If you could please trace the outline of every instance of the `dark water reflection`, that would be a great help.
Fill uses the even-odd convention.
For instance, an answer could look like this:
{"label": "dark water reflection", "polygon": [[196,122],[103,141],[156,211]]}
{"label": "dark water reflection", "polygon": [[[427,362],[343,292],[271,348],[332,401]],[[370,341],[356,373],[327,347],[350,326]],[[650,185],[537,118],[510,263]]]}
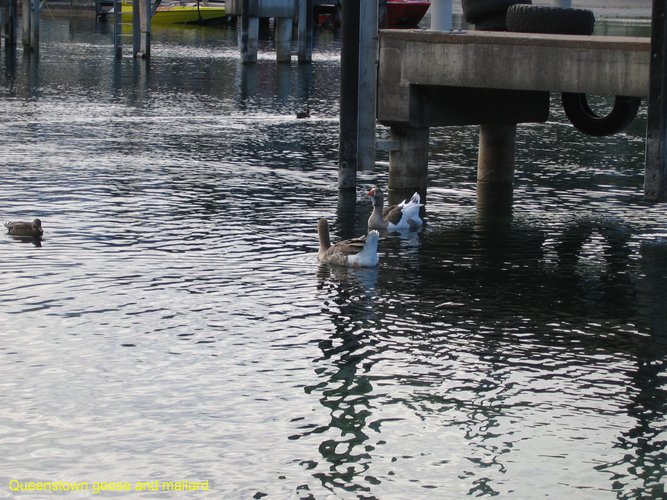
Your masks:
{"label": "dark water reflection", "polygon": [[[381,265],[376,270],[338,270],[317,266],[314,227],[320,216],[329,217],[336,239],[361,233],[370,211],[367,185],[387,183],[386,157],[374,172],[360,172],[359,189],[351,198],[336,192],[338,121],[338,41],[332,33],[319,33],[313,65],[275,65],[270,41],[264,40],[257,65],[239,65],[235,30],[222,28],[155,30],[152,62],[113,59],[108,26],[45,18],[40,55],[0,52],[0,128],[4,142],[0,194],[4,220],[41,218],[46,232],[41,247],[7,238],[1,240],[0,372],[0,491],[8,495],[9,479],[91,481],[208,479],[214,489],[201,497],[354,498],[458,498],[466,495],[520,498],[660,498],[665,495],[667,234],[663,207],[642,201],[644,110],[625,134],[591,140],[568,126],[555,96],[550,123],[520,126],[513,211],[508,216],[491,216],[475,209],[476,128],[432,129],[427,222],[421,233],[387,237],[381,244]],[[295,111],[309,107],[312,119],[296,120]]]}

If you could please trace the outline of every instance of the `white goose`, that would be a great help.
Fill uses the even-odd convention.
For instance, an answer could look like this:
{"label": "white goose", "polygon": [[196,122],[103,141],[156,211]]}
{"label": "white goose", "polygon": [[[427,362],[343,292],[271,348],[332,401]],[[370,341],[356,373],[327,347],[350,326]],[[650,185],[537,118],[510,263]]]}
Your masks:
{"label": "white goose", "polygon": [[403,200],[400,204],[383,208],[383,193],[380,188],[374,187],[366,193],[372,197],[373,210],[368,220],[368,225],[369,229],[385,229],[389,231],[396,231],[407,230],[414,231],[420,228],[423,223],[419,215],[420,207],[425,205],[420,203],[420,196],[418,192],[414,193],[408,202]]}
{"label": "white goose", "polygon": [[321,263],[343,266],[354,267],[374,267],[378,265],[379,257],[377,250],[379,237],[378,231],[374,230],[370,231],[367,236],[341,241],[332,245],[330,241],[329,228],[327,220],[323,218],[318,223],[319,246],[318,259]]}

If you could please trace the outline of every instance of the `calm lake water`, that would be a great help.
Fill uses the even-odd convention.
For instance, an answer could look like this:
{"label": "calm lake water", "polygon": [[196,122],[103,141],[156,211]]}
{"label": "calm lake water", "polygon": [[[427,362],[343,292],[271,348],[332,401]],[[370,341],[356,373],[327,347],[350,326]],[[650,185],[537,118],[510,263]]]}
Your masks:
{"label": "calm lake water", "polygon": [[[45,236],[41,246],[0,237],[0,496],[4,498],[53,498],[54,493],[12,491],[32,481],[81,483],[92,489],[66,497],[189,498],[459,498],[469,495],[508,498],[665,498],[667,427],[667,205],[643,202],[645,106],[626,133],[601,139],[582,136],[567,123],[554,95],[549,123],[519,126],[515,197],[512,217],[493,219],[475,210],[476,127],[432,129],[426,223],[420,234],[392,235],[381,242],[381,263],[377,270],[338,270],[317,266],[315,225],[321,216],[329,219],[335,239],[363,233],[371,207],[366,192],[371,185],[387,185],[386,157],[379,155],[376,171],[359,173],[356,204],[339,203],[337,190],[339,41],[331,31],[317,34],[313,65],[277,65],[270,41],[263,40],[257,65],[240,65],[235,30],[225,27],[154,29],[152,61],[114,60],[109,24],[55,18],[44,10],[39,57],[0,51],[1,213],[3,221],[42,218]],[[146,481],[161,488],[165,481],[208,481],[209,491],[193,493],[92,493],[94,482]],[[297,121],[295,111],[309,106],[312,118]]]}

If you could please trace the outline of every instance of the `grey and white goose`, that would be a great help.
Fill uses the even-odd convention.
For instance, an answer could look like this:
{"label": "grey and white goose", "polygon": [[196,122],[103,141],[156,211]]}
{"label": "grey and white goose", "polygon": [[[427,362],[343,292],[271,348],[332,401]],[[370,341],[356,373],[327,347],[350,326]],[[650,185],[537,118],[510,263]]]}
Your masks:
{"label": "grey and white goose", "polygon": [[414,231],[418,229],[422,226],[423,222],[419,215],[420,209],[425,204],[421,204],[420,194],[416,191],[408,201],[403,200],[401,203],[383,208],[384,202],[383,192],[380,188],[374,187],[366,194],[372,198],[373,210],[368,220],[368,229],[385,229],[389,231],[396,231],[407,230]]}
{"label": "grey and white goose", "polygon": [[323,218],[318,223],[319,248],[318,255],[318,260],[322,263],[340,266],[355,267],[374,267],[378,265],[379,261],[378,249],[379,232],[376,230],[371,230],[367,235],[352,239],[343,240],[332,245],[330,239],[329,228],[327,220]]}

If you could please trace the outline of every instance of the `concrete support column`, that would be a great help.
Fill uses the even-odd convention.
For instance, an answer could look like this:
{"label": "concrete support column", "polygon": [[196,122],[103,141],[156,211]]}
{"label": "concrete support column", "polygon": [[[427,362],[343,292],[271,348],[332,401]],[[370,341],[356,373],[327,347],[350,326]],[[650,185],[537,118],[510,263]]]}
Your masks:
{"label": "concrete support column", "polygon": [[452,31],[452,19],[453,15],[452,0],[432,0],[430,8],[431,12],[431,30],[440,31]]}
{"label": "concrete support column", "polygon": [[276,18],[275,33],[275,40],[277,51],[277,62],[285,62],[289,63],[291,60],[291,53],[292,33],[293,23],[291,18],[281,17]]}
{"label": "concrete support column", "polygon": [[511,209],[512,202],[516,139],[516,124],[498,124],[490,125],[480,125],[477,176],[477,204],[479,208],[504,212]]}
{"label": "concrete support column", "polygon": [[257,61],[259,30],[259,17],[252,17],[244,13],[241,17],[241,28],[238,32],[239,36],[239,44],[241,48],[241,59],[242,63],[253,63]]}
{"label": "concrete support column", "polygon": [[667,9],[664,0],[653,0],[650,68],[645,165],[645,184],[644,189],[645,199],[659,201],[667,201],[667,32]]}
{"label": "concrete support column", "polygon": [[313,0],[299,0],[298,29],[298,61],[301,63],[308,63],[312,61],[313,33]]}
{"label": "concrete support column", "polygon": [[389,168],[388,187],[390,204],[396,203],[411,196],[415,191],[419,192],[424,204],[426,198],[428,163],[429,141],[429,128],[414,128],[408,127],[404,128],[392,127],[390,131],[390,141],[395,145],[389,153]]}

